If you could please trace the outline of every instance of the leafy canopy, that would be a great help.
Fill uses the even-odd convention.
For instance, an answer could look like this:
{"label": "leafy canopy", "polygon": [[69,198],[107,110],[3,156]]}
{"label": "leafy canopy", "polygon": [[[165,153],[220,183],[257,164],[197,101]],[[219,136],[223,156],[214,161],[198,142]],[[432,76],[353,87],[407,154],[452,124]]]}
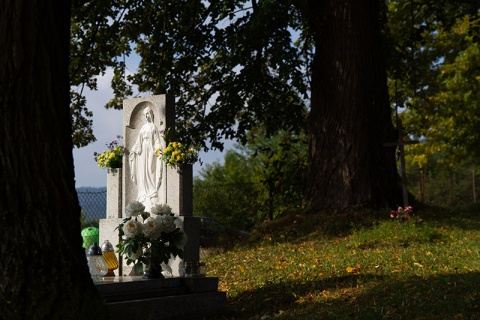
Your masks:
{"label": "leafy canopy", "polygon": [[[115,95],[105,107],[121,109],[122,100],[132,95],[132,86],[136,86],[140,92],[155,94],[169,93],[176,97],[177,131],[181,137],[191,136],[208,148],[205,140],[209,140],[212,148],[223,148],[222,139],[227,138],[246,142],[246,131],[257,125],[264,125],[269,135],[281,127],[296,131],[305,123],[308,94],[308,68],[311,58],[311,42],[299,12],[288,0],[274,1],[221,1],[179,0],[171,1],[149,0],[107,0],[103,1],[76,1],[73,10],[71,80],[74,90],[72,94],[72,112],[75,131],[74,138],[78,147],[94,140],[91,128],[91,114],[85,107],[84,88],[96,89],[96,75],[104,74],[107,68],[114,68],[112,86]],[[141,59],[137,70],[133,75],[126,72],[125,58],[133,53],[138,54]]]}
{"label": "leafy canopy", "polygon": [[427,1],[422,3],[409,1],[388,1],[389,26],[392,48],[390,58],[389,84],[392,103],[407,107],[405,112],[401,113],[404,125],[411,138],[420,139],[422,144],[407,147],[407,159],[413,164],[424,168],[431,160],[440,161],[447,168],[466,158],[475,159],[480,155],[480,135],[479,100],[480,78],[477,71],[480,66],[480,53],[478,43],[480,33],[479,22],[480,3],[455,1]]}

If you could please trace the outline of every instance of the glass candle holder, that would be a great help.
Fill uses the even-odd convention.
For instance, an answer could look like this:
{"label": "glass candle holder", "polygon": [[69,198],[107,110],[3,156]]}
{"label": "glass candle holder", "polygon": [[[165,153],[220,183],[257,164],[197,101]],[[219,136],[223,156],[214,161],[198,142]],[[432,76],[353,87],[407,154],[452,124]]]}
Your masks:
{"label": "glass candle holder", "polygon": [[102,254],[107,264],[108,270],[107,274],[104,276],[115,276],[114,271],[116,269],[118,269],[119,265],[118,260],[114,252],[114,250],[113,245],[108,241],[110,240],[105,240],[101,247]]}
{"label": "glass candle holder", "polygon": [[94,283],[98,283],[103,281],[102,277],[106,275],[108,271],[108,267],[106,262],[103,257],[101,249],[98,245],[94,243],[90,247],[87,253],[87,260],[89,268],[90,273]]}

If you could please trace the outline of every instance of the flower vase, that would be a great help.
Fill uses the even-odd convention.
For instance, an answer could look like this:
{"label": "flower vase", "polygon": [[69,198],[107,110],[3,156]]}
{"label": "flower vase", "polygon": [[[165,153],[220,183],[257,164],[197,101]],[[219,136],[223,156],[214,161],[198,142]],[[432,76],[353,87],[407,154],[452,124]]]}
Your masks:
{"label": "flower vase", "polygon": [[143,276],[141,277],[144,279],[163,279],[165,278],[163,274],[162,273],[162,267],[160,263],[160,265],[149,263],[148,265],[147,263],[146,269]]}
{"label": "flower vase", "polygon": [[146,268],[144,274],[142,278],[145,279],[163,279],[165,278],[161,271],[163,271],[161,263],[162,263],[160,252],[154,247],[156,246],[151,246],[148,250],[150,254],[150,256],[147,261]]}

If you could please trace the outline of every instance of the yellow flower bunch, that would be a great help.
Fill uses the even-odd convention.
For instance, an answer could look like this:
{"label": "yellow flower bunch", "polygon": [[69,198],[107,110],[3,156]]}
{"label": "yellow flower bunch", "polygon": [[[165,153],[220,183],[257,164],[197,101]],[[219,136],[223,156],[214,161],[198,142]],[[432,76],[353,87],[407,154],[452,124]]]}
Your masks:
{"label": "yellow flower bunch", "polygon": [[[96,151],[94,154],[94,159],[97,163],[98,167],[103,168],[121,168],[123,159],[124,147],[119,145],[117,141],[114,141],[109,144],[107,144],[108,150],[103,152],[99,154]],[[119,139],[122,137],[118,137]]]}
{"label": "yellow flower bunch", "polygon": [[159,158],[163,161],[169,166],[175,167],[178,163],[187,164],[192,164],[198,160],[198,151],[192,147],[188,147],[179,142],[169,142],[166,148],[165,147],[162,151],[160,147],[157,150],[157,154]]}

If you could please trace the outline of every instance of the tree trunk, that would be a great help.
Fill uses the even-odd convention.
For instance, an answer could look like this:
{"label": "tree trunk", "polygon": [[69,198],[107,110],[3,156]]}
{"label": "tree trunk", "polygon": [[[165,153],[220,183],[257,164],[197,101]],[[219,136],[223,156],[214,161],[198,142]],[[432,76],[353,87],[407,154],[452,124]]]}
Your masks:
{"label": "tree trunk", "polygon": [[399,203],[399,179],[396,169],[394,149],[384,148],[383,143],[397,140],[391,118],[380,34],[379,0],[357,1],[311,0],[309,6],[311,27],[313,31],[316,49],[312,69],[312,84],[311,111],[309,121],[309,166],[306,183],[305,198],[307,208],[316,211],[327,209],[343,209],[360,206],[368,208],[375,208],[388,203]]}
{"label": "tree trunk", "polygon": [[102,318],[105,312],[99,296],[90,278],[80,234],[80,209],[75,189],[71,134],[72,130],[69,109],[69,87],[68,72],[70,9],[71,1],[39,0],[3,0],[0,9],[0,106],[0,167],[2,180],[0,186],[0,268],[1,272],[0,289],[0,319],[73,319]]}

